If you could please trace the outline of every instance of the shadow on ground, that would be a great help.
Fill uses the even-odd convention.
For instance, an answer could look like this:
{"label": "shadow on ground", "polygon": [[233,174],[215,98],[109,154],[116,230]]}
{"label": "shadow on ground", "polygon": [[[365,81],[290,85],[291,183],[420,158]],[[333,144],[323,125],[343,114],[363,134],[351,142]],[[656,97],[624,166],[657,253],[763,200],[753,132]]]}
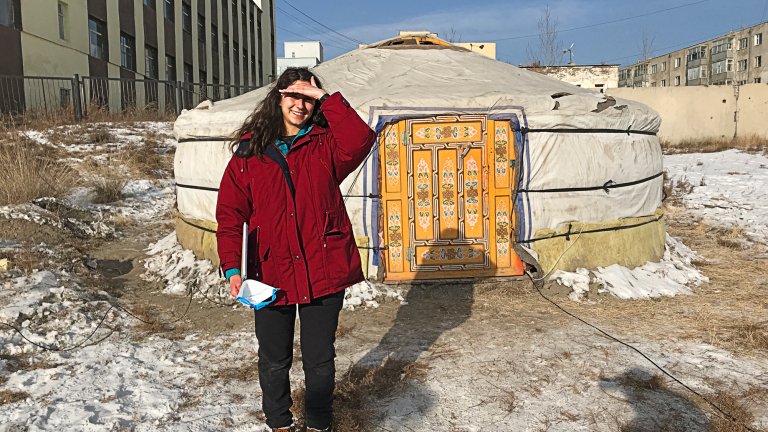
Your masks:
{"label": "shadow on ground", "polygon": [[632,420],[628,422],[617,421],[618,430],[622,432],[705,432],[710,430],[710,421],[704,412],[691,400],[667,388],[663,375],[655,375],[648,371],[640,368],[632,368],[617,376],[602,379],[599,384],[600,388],[611,397],[621,400],[629,404],[634,412]]}

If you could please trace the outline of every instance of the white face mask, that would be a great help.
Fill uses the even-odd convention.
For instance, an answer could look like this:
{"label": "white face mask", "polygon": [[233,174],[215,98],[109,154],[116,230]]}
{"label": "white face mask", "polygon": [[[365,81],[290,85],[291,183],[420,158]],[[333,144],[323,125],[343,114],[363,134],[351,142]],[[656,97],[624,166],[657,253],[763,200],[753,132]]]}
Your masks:
{"label": "white face mask", "polygon": [[255,280],[247,279],[242,282],[242,285],[237,297],[236,300],[246,305],[258,310],[268,305],[275,300],[278,289],[257,281]]}

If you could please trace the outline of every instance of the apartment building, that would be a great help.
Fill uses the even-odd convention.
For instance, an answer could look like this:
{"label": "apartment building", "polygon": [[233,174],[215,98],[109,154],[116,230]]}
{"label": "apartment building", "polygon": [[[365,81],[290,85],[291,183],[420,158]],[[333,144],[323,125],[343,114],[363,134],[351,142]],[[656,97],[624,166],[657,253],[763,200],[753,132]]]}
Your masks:
{"label": "apartment building", "polygon": [[768,83],[768,69],[764,63],[768,58],[768,46],[764,41],[764,37],[768,37],[768,23],[764,23],[745,29],[731,32],[724,36],[657,57],[646,60],[619,70],[619,87],[656,87],[710,85],[742,85],[750,83]]}
{"label": "apartment building", "polygon": [[4,54],[0,67],[0,75],[72,77],[76,75],[108,79],[146,79],[258,87],[273,80],[276,73],[274,0],[0,0],[0,45]]}

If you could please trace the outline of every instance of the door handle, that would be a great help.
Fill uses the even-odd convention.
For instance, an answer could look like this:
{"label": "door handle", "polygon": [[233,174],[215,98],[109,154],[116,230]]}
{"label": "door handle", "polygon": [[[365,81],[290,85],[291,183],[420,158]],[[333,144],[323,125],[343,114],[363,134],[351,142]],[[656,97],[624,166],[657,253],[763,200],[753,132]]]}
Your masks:
{"label": "door handle", "polygon": [[468,153],[471,148],[471,144],[468,143],[464,149],[460,157],[460,162],[463,163],[463,160],[464,158]]}

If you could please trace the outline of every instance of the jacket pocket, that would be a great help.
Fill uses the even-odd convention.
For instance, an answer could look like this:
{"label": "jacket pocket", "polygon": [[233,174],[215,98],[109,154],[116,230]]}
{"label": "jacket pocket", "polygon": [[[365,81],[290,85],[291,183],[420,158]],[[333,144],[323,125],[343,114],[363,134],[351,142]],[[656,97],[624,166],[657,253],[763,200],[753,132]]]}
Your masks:
{"label": "jacket pocket", "polygon": [[279,287],[280,281],[275,260],[272,253],[270,231],[257,226],[255,230],[257,239],[257,246],[250,260],[252,267],[256,270],[255,279],[274,287]]}
{"label": "jacket pocket", "polygon": [[343,285],[359,276],[361,266],[352,228],[345,209],[326,212],[322,239],[325,258],[325,266],[330,285],[338,287]]}

